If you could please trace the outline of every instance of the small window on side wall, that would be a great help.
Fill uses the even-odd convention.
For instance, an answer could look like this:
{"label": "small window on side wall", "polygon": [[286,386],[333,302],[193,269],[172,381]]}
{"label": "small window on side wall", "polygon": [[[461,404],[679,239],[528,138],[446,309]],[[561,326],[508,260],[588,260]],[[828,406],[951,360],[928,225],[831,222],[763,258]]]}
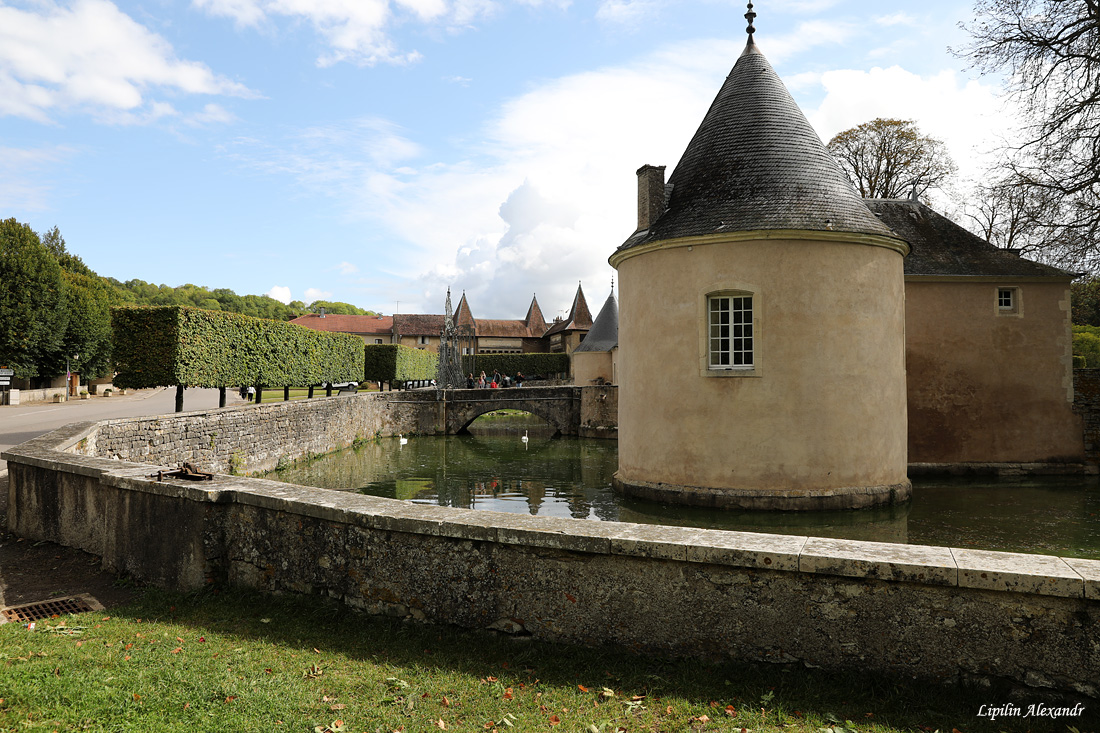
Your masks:
{"label": "small window on side wall", "polygon": [[708,369],[713,370],[745,370],[752,369],[754,365],[753,302],[752,294],[721,294],[708,296]]}
{"label": "small window on side wall", "polygon": [[1019,289],[1014,287],[998,287],[996,296],[997,312],[1000,315],[1016,315],[1020,314],[1020,296]]}

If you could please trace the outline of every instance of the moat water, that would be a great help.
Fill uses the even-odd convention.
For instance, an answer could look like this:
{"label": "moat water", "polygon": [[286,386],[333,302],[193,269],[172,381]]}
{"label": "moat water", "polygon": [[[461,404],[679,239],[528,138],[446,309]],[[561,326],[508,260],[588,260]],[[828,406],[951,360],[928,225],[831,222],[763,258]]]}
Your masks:
{"label": "moat water", "polygon": [[675,506],[626,498],[612,492],[611,478],[617,467],[617,441],[551,437],[551,430],[539,419],[523,415],[485,418],[474,422],[470,436],[410,437],[404,446],[395,438],[385,438],[269,474],[267,478],[303,485],[336,489],[443,506],[605,521],[616,521],[1035,553],[1100,559],[1100,479],[1096,477],[1029,477],[992,479],[914,478],[912,500],[901,506],[852,511],[788,513],[719,511]]}

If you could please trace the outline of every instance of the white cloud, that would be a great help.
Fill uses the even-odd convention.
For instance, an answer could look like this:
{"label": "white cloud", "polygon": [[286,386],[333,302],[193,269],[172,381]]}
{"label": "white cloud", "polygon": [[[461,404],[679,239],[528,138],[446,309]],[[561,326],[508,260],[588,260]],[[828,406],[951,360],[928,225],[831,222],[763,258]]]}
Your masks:
{"label": "white cloud", "polygon": [[348,60],[366,66],[380,63],[407,64],[420,60],[421,56],[416,50],[400,50],[391,37],[393,27],[409,21],[454,28],[466,26],[478,18],[492,13],[496,5],[486,0],[353,0],[193,0],[194,6],[212,15],[230,18],[240,27],[261,27],[281,19],[307,22],[325,39],[329,50],[317,59],[322,67]]}
{"label": "white cloud", "polygon": [[351,275],[360,272],[357,266],[351,263],[344,261],[339,264],[337,268],[341,274],[346,275]]}
{"label": "white cloud", "polygon": [[[283,169],[317,190],[339,196],[348,209],[400,248],[401,257],[385,262],[385,272],[405,282],[385,294],[386,301],[400,300],[402,312],[440,312],[447,287],[466,293],[477,318],[522,318],[534,292],[548,315],[569,307],[579,279],[594,309],[604,300],[613,272],[605,260],[635,228],[636,169],[643,164],[667,165],[670,174],[741,48],[741,42],[721,40],[668,46],[630,64],[580,73],[542,83],[503,103],[476,140],[451,161],[430,158],[404,131],[380,119],[362,120],[310,130],[291,144],[245,145],[250,155],[269,156],[255,164]],[[980,143],[1003,122],[992,87],[964,80],[949,72],[923,77],[897,67],[864,71],[810,71],[787,80],[810,94],[820,88],[826,93],[818,107],[804,110],[823,138],[878,116],[913,118],[926,133],[944,139],[964,171],[976,170]],[[829,24],[815,42],[828,43],[852,32],[845,24]],[[799,54],[795,33],[768,41],[782,53]],[[639,106],[642,99],[660,99],[660,104]],[[384,269],[373,264],[372,277]]]}
{"label": "white cloud", "polygon": [[292,300],[291,291],[289,287],[283,286],[274,286],[264,294],[284,304],[289,304]]}
{"label": "white cloud", "polygon": [[185,120],[188,125],[197,126],[219,124],[226,124],[234,121],[238,118],[220,105],[213,103],[209,103],[204,106],[201,112],[191,115]]}
{"label": "white cloud", "polygon": [[901,25],[912,26],[917,24],[917,19],[907,13],[899,11],[888,15],[875,17],[874,22],[880,25],[888,26]]}
{"label": "white cloud", "polygon": [[960,79],[955,72],[948,70],[929,76],[920,76],[896,66],[867,70],[834,70],[822,74],[821,81],[827,95],[816,110],[805,110],[812,124],[826,142],[837,133],[878,117],[914,120],[922,132],[944,141],[959,167],[960,178],[973,179],[997,158],[998,140],[1011,138],[1018,117],[998,98],[996,87],[977,81]]}
{"label": "white cloud", "polygon": [[177,113],[171,106],[152,97],[158,89],[172,94],[256,96],[244,86],[215,74],[202,63],[178,59],[169,43],[132,19],[107,0],[77,0],[65,8],[50,0],[37,0],[27,10],[0,4],[0,115],[13,115],[45,122],[58,110],[89,110],[108,122],[141,123]]}
{"label": "white cloud", "polygon": [[42,211],[48,208],[47,201],[53,189],[52,182],[38,178],[39,171],[50,167],[70,157],[74,151],[63,147],[24,149],[0,147],[0,201],[6,211],[20,210],[29,211]]}
{"label": "white cloud", "polygon": [[324,291],[316,288],[307,288],[304,292],[305,300],[308,304],[318,300],[327,300],[332,297],[332,292],[328,291]]}
{"label": "white cloud", "polygon": [[664,3],[657,0],[602,0],[596,14],[598,20],[605,22],[628,27],[636,27],[658,15]]}

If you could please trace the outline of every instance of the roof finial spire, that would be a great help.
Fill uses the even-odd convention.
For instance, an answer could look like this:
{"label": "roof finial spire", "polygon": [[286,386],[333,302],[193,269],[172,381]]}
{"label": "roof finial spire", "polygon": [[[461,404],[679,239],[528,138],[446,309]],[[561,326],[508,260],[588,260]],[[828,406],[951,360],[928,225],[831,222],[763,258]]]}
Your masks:
{"label": "roof finial spire", "polygon": [[748,25],[746,31],[749,35],[751,41],[755,29],[753,25],[753,21],[757,15],[753,10],[753,2],[748,2],[748,11],[744,17],[748,20]]}

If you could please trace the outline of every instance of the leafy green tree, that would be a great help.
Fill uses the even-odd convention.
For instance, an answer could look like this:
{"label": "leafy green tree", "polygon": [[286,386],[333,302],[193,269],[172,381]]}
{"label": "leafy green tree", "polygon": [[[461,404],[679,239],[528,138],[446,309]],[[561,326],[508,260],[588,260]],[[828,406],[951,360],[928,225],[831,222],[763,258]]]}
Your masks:
{"label": "leafy green tree", "polygon": [[955,173],[956,167],[942,142],[922,134],[913,121],[878,118],[837,134],[829,141],[827,148],[863,198],[905,198],[924,195],[929,189],[939,187]]}
{"label": "leafy green tree", "polygon": [[320,313],[320,309],[324,307],[326,314],[341,315],[378,315],[373,311],[361,309],[351,304],[340,302],[334,302],[318,300],[311,303],[306,310],[310,313]]}
{"label": "leafy green tree", "polygon": [[62,275],[67,285],[69,296],[69,318],[61,349],[51,366],[54,373],[60,373],[64,370],[66,357],[70,359],[70,368],[86,379],[95,379],[111,373],[111,335],[110,309],[116,299],[110,285],[97,275],[63,271]]}
{"label": "leafy green tree", "polygon": [[62,347],[68,321],[68,305],[67,290],[61,268],[56,259],[31,228],[11,218],[0,222],[0,366],[13,368],[17,377],[28,378],[39,376],[42,365],[53,357]]}

